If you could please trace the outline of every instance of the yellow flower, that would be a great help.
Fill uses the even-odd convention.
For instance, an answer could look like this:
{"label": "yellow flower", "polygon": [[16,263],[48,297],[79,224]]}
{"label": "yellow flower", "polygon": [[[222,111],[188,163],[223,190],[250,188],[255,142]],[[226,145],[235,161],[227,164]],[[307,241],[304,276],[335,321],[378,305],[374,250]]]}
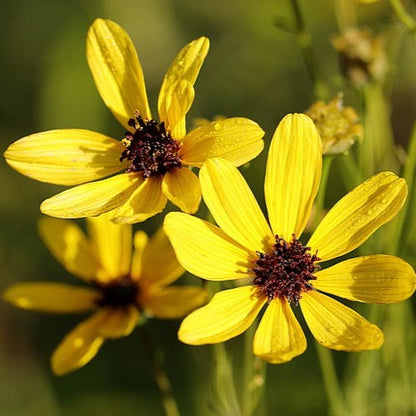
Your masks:
{"label": "yellow flower", "polygon": [[[133,44],[127,33],[117,24],[109,20],[97,19],[90,28],[87,39],[87,56],[89,65],[98,90],[105,104],[126,130],[123,140],[119,141],[99,133],[80,129],[53,130],[27,136],[10,145],[4,155],[10,166],[33,179],[60,185],[78,185],[44,201],[41,206],[41,212],[51,216],[65,218],[78,218],[98,215],[111,211],[114,221],[131,223],[143,221],[163,210],[168,199],[185,212],[195,213],[202,197],[198,177],[187,167],[200,167],[208,157],[224,157],[236,166],[246,163],[259,154],[263,147],[263,130],[254,122],[244,118],[231,118],[208,123],[186,134],[185,117],[194,99],[194,84],[209,48],[209,40],[203,36],[184,47],[170,66],[164,78],[158,98],[158,110],[160,122],[153,120],[149,108],[142,69]],[[122,170],[126,172],[105,179],[99,180]]]}
{"label": "yellow flower", "polygon": [[381,303],[397,302],[410,296],[415,290],[416,279],[412,267],[399,258],[388,255],[376,255],[353,258],[321,270],[318,264],[349,253],[360,245],[379,227],[393,218],[403,205],[407,192],[405,181],[389,171],[372,177],[342,198],[326,215],[305,246],[299,240],[309,216],[320,180],[322,159],[320,138],[312,121],[306,115],[288,115],[280,123],[273,137],[268,156],[265,181],[265,195],[270,227],[249,187],[238,170],[225,160],[218,158],[207,161],[201,169],[200,175],[203,197],[219,227],[185,213],[170,213],[165,217],[164,229],[170,239],[179,260],[185,269],[202,278],[215,281],[245,279],[246,283],[235,288],[217,293],[207,305],[193,312],[184,319],[179,331],[179,340],[194,345],[225,341],[242,333],[253,323],[263,306],[267,307],[255,334],[253,346],[255,354],[272,363],[285,362],[302,353],[306,347],[305,336],[290,306],[299,304],[306,322],[317,341],[325,346],[337,350],[356,351],[380,348],[384,336],[379,328],[336,300],[320,292],[325,292],[355,301]]}
{"label": "yellow flower", "polygon": [[338,154],[347,152],[352,145],[357,141],[361,141],[363,137],[363,128],[359,121],[358,113],[351,107],[343,107],[343,95],[340,93],[327,104],[319,100],[314,102],[310,108],[305,112],[313,121],[319,133],[322,140],[322,154]]}
{"label": "yellow flower", "polygon": [[8,288],[3,295],[7,301],[23,309],[55,313],[75,313],[93,311],[92,316],[82,322],[69,333],[55,350],[51,359],[52,368],[55,374],[62,375],[84,366],[95,356],[105,339],[122,337],[129,335],[144,316],[166,319],[180,318],[204,303],[207,294],[201,288],[189,286],[167,286],[180,277],[184,271],[178,262],[166,236],[161,229],[149,240],[145,232],[137,231],[134,235],[134,252],[132,248],[132,233],[131,226],[126,224],[114,224],[104,216],[89,218],[87,222],[89,237],[72,221],[44,217],[39,223],[40,233],[44,241],[54,256],[69,272],[91,284],[90,288],[60,283],[44,282],[19,283]]}

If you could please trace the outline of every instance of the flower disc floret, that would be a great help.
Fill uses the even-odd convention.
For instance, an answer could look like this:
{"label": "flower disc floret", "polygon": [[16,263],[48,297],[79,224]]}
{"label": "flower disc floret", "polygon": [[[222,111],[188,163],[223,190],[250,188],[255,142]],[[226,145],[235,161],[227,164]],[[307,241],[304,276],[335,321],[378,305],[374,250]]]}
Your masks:
{"label": "flower disc floret", "polygon": [[96,284],[101,296],[96,302],[98,306],[117,307],[127,307],[131,305],[139,306],[137,299],[139,292],[139,288],[137,283],[128,274],[114,281],[104,284]]}
{"label": "flower disc floret", "polygon": [[134,133],[127,131],[122,142],[126,148],[121,154],[120,161],[126,159],[131,161],[131,165],[126,172],[142,172],[145,178],[156,175],[162,175],[170,171],[175,168],[182,166],[180,157],[178,155],[181,145],[178,141],[174,140],[166,130],[164,122],[159,123],[155,120],[144,120],[137,111],[135,117],[129,120],[128,124],[135,129]]}
{"label": "flower disc floret", "polygon": [[276,298],[287,298],[288,301],[297,305],[303,293],[314,289],[310,281],[317,278],[312,274],[320,268],[313,263],[320,260],[316,254],[309,254],[310,247],[304,247],[293,233],[291,242],[288,242],[284,239],[276,235],[273,250],[270,254],[258,253],[259,259],[254,262],[256,266],[251,270],[255,275],[253,282],[254,285],[258,286],[262,293],[267,296],[269,302]]}

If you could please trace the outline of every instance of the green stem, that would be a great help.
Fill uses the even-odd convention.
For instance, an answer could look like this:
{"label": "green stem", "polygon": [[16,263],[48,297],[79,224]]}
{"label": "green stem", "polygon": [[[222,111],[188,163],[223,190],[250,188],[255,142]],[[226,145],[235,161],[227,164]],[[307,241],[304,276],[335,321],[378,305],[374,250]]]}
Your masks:
{"label": "green stem", "polygon": [[359,169],[358,164],[352,152],[347,153],[349,154],[341,155],[338,158],[338,163],[340,167],[342,174],[342,178],[344,181],[345,186],[348,191],[359,185],[362,181],[362,176]]}
{"label": "green stem", "polygon": [[[330,408],[333,416],[342,416],[344,413],[344,403],[338,378],[337,377],[331,350],[321,347],[316,341],[316,346],[326,393]],[[324,201],[327,187],[330,168],[332,160],[332,157],[324,157],[323,162],[322,175],[320,187],[316,202],[316,206],[315,223],[319,223],[320,218],[324,207]]]}
{"label": "green stem", "polygon": [[409,209],[410,205],[414,207],[413,201],[416,196],[414,186],[414,182],[416,170],[416,124],[415,122],[411,135],[403,176],[407,184],[409,190],[409,194],[405,206],[403,207],[399,217],[397,227],[399,229],[394,236],[394,244],[393,248],[398,248],[393,252],[401,253],[398,249],[399,242],[403,241],[402,236],[403,227],[408,215],[409,217],[409,224],[413,226],[413,230],[411,226],[407,231],[408,238],[416,234],[415,231],[416,221],[414,210]]}
{"label": "green stem", "polygon": [[139,333],[142,346],[146,354],[150,364],[153,376],[162,398],[162,401],[166,416],[181,416],[175,399],[173,393],[170,381],[161,364],[161,356],[160,352],[156,350],[155,346],[151,340],[147,331],[142,324],[139,328]]}
{"label": "green stem", "polygon": [[412,34],[416,34],[416,22],[413,18],[407,11],[403,5],[400,0],[389,0],[390,4],[396,15],[396,16],[405,27],[408,32]]}
{"label": "green stem", "polygon": [[325,197],[329,174],[333,158],[332,156],[324,156],[323,159],[322,173],[321,177],[321,181],[317,196],[315,200],[315,209],[314,228],[318,225],[322,217],[324,209]]}
{"label": "green stem", "polygon": [[243,363],[242,392],[242,412],[243,416],[260,415],[261,409],[259,409],[259,404],[264,394],[266,370],[266,366],[265,362],[253,354],[253,340],[257,325],[253,323],[245,334]]}
{"label": "green stem", "polygon": [[336,371],[331,351],[315,342],[316,347],[324,383],[324,385],[331,412],[333,416],[341,416],[346,415],[342,393]]}
{"label": "green stem", "polygon": [[242,413],[238,399],[234,383],[233,369],[224,343],[213,344],[214,363],[213,382],[214,396],[214,400],[216,411],[219,414],[238,416],[242,416]]}
{"label": "green stem", "polygon": [[386,377],[386,392],[385,396],[386,406],[386,415],[390,416],[401,415],[408,415],[412,414],[412,398],[413,394],[410,381],[410,374],[412,374],[412,367],[411,354],[409,350],[409,344],[415,345],[409,342],[414,336],[412,321],[414,321],[409,301],[396,305],[389,305],[387,322],[384,325],[384,331],[388,341],[383,349],[385,366],[388,377]]}
{"label": "green stem", "polygon": [[[357,355],[350,355],[347,370],[350,369],[349,375],[346,379],[346,389],[348,396],[348,407],[351,415],[358,416],[365,416],[369,414],[369,403],[373,401],[374,391],[380,389],[380,374],[381,370],[380,355],[375,352],[368,352],[364,351]],[[370,304],[372,305],[366,305],[368,313],[368,318],[370,322],[381,322],[384,317],[382,316],[385,311],[380,305]]]}
{"label": "green stem", "polygon": [[296,23],[296,36],[301,49],[308,73],[313,85],[314,95],[315,97],[324,101],[327,101],[329,94],[328,88],[319,75],[317,68],[316,60],[315,60],[312,48],[312,43],[310,34],[306,30],[306,28],[302,13],[299,5],[298,0],[290,0],[289,2],[292,8]]}
{"label": "green stem", "polygon": [[398,171],[398,162],[395,153],[395,148],[390,119],[390,108],[385,96],[382,82],[374,82],[367,85],[363,88],[364,112],[364,126],[365,136],[363,141],[359,147],[359,157],[360,169],[365,179],[366,178],[382,170],[387,170]]}
{"label": "green stem", "polygon": [[346,31],[349,28],[357,26],[357,19],[356,12],[354,4],[354,1],[350,0],[336,0],[335,5],[335,14],[339,31],[342,33]]}

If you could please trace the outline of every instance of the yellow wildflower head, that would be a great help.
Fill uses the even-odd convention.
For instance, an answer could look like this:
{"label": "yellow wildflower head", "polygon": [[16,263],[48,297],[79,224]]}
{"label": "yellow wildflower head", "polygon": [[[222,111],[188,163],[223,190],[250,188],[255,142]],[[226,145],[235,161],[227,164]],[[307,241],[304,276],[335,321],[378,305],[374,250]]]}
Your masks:
{"label": "yellow wildflower head", "polygon": [[355,86],[360,87],[364,86],[368,82],[380,80],[384,78],[388,70],[388,61],[385,53],[384,42],[381,36],[374,35],[369,29],[350,28],[344,34],[334,37],[332,42],[339,55],[340,66],[343,73]]}
{"label": "yellow wildflower head", "polygon": [[327,104],[321,101],[317,101],[305,112],[313,121],[322,139],[322,154],[338,154],[346,152],[357,140],[361,141],[363,137],[363,128],[359,121],[358,113],[351,107],[344,107],[342,94],[339,94]]}
{"label": "yellow wildflower head", "polygon": [[416,276],[411,266],[397,257],[386,255],[375,255],[353,258],[325,268],[325,262],[344,255],[358,247],[378,228],[396,216],[405,201],[407,190],[404,180],[389,172],[383,172],[372,177],[346,195],[328,212],[307,242],[302,242],[302,237],[319,185],[322,164],[321,141],[313,122],[304,114],[287,115],[278,126],[271,143],[267,161],[265,183],[265,197],[269,222],[264,216],[249,187],[237,169],[228,162],[220,158],[208,160],[202,168],[200,174],[203,197],[218,226],[184,213],[170,213],[165,217],[164,228],[183,267],[201,278],[215,281],[240,280],[246,284],[218,292],[206,306],[196,310],[183,320],[178,334],[181,341],[195,345],[221,342],[239,335],[252,325],[262,308],[266,307],[255,334],[253,348],[255,354],[272,363],[286,362],[302,353],[306,347],[306,338],[291,308],[299,305],[310,330],[319,343],[335,350],[358,351],[379,348],[383,342],[383,334],[380,329],[343,304],[324,293],[362,302],[387,303],[400,301],[410,296],[416,288]]}
{"label": "yellow wildflower head", "polygon": [[[144,316],[167,319],[183,317],[192,310],[204,303],[206,294],[201,288],[188,286],[168,286],[181,276],[184,270],[177,261],[169,242],[162,230],[158,231],[150,240],[143,231],[137,231],[133,238],[131,226],[126,224],[114,224],[105,216],[87,219],[88,236],[72,221],[44,217],[39,224],[40,234],[51,252],[69,272],[90,284],[86,287],[51,282],[21,283],[13,285],[6,290],[3,296],[7,301],[23,309],[57,313],[75,313],[92,311],[92,316],[83,321],[70,332],[54,351],[51,361],[52,368],[55,374],[62,375],[81,367],[92,359],[106,339],[123,337],[129,335]],[[132,239],[135,244],[132,251]]]}
{"label": "yellow wildflower head", "polygon": [[179,53],[167,71],[158,96],[158,119],[152,116],[147,97],[142,68],[137,53],[129,36],[119,25],[109,20],[97,19],[89,29],[87,40],[87,60],[97,88],[105,104],[124,128],[124,138],[120,141],[93,131],[77,129],[53,130],[30,135],[10,145],[4,154],[8,164],[20,172],[36,180],[62,185],[76,186],[44,201],[41,205],[41,212],[51,216],[65,218],[78,218],[99,215],[110,211],[113,221],[128,223],[140,222],[162,211],[169,200],[184,212],[193,213],[198,209],[201,197],[199,180],[190,168],[199,167],[210,157],[224,157],[236,166],[243,165],[258,155],[263,147],[263,131],[254,121],[239,117],[223,119],[202,125],[190,132],[186,132],[186,116],[194,100],[195,92],[193,87],[209,49],[209,41],[205,36],[188,43]]}

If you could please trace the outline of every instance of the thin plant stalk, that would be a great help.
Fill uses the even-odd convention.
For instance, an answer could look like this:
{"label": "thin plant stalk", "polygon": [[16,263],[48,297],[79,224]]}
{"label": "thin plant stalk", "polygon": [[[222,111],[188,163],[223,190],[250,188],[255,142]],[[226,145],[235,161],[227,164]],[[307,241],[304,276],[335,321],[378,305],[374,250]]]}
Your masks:
{"label": "thin plant stalk", "polygon": [[388,170],[397,171],[399,166],[396,158],[392,130],[390,120],[390,109],[385,96],[382,82],[369,83],[363,90],[364,108],[364,125],[365,137],[359,148],[359,153],[360,169],[365,179],[366,178],[382,170]]}
{"label": "thin plant stalk", "polygon": [[336,0],[334,6],[335,4],[335,14],[337,22],[338,27],[341,33],[345,32],[348,29],[357,25],[357,17],[355,8],[354,1],[350,0]]}
{"label": "thin plant stalk", "polygon": [[180,413],[173,392],[170,381],[162,366],[160,351],[157,351],[146,329],[142,324],[139,328],[139,334],[142,346],[149,361],[153,377],[161,395],[162,401],[166,416],[180,416]]}
{"label": "thin plant stalk", "polygon": [[302,52],[303,57],[308,73],[313,85],[313,89],[315,98],[325,101],[328,99],[329,93],[327,86],[320,76],[318,70],[317,64],[313,53],[311,37],[309,33],[306,29],[305,23],[298,0],[292,0],[288,2],[291,5],[293,14],[295,18],[296,28],[296,34],[297,40]]}
{"label": "thin plant stalk", "polygon": [[266,363],[261,359],[253,354],[253,340],[257,325],[252,324],[245,334],[243,364],[244,364],[242,382],[242,416],[259,416],[264,409],[261,409],[259,404],[264,396],[264,392],[266,381]]}
{"label": "thin plant stalk", "polygon": [[327,184],[330,170],[333,158],[332,156],[324,156],[323,159],[322,173],[321,177],[321,181],[317,196],[315,200],[315,211],[316,215],[314,217],[314,229],[318,225],[322,217],[324,210],[325,197]]}
{"label": "thin plant stalk", "polygon": [[338,156],[337,161],[340,168],[342,178],[345,186],[347,190],[350,190],[362,183],[363,179],[356,160],[354,155],[351,151],[347,154]]}
{"label": "thin plant stalk", "polygon": [[332,354],[332,351],[322,346],[315,342],[316,349],[320,365],[326,394],[332,416],[341,416],[346,415],[344,401],[342,392],[337,375]]}
{"label": "thin plant stalk", "polygon": [[[327,398],[330,409],[333,416],[343,416],[345,407],[341,387],[337,376],[333,358],[332,351],[321,346],[316,341],[315,344],[318,357]],[[323,162],[322,174],[320,186],[316,201],[315,225],[319,223],[324,207],[324,200],[326,193],[332,157],[324,157]]]}
{"label": "thin plant stalk", "polygon": [[415,20],[407,11],[400,0],[389,0],[390,4],[398,19],[405,27],[408,32],[412,34],[416,34],[416,22]]}

